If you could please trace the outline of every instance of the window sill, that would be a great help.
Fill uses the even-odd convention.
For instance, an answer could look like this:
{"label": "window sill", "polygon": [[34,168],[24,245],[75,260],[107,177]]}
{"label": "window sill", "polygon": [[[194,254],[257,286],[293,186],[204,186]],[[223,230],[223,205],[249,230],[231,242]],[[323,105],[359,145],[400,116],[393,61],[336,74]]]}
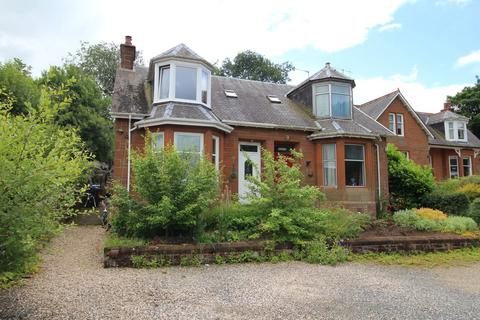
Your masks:
{"label": "window sill", "polygon": [[353,186],[347,185],[344,187],[349,188],[355,188],[353,189],[362,188],[367,188],[367,186]]}
{"label": "window sill", "polygon": [[170,102],[178,102],[182,103],[191,104],[201,105],[211,109],[210,105],[207,104],[196,100],[181,99],[173,98],[174,99],[167,98],[169,99],[164,99],[154,100],[152,104],[154,105],[159,104]]}

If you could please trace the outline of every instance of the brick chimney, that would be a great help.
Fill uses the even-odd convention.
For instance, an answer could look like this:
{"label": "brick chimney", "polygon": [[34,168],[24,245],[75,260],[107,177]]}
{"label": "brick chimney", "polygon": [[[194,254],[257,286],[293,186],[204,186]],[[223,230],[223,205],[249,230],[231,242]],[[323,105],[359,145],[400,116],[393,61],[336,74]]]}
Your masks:
{"label": "brick chimney", "polygon": [[136,57],[136,49],[134,45],[132,45],[132,37],[127,35],[126,37],[125,35],[125,43],[120,45],[120,50],[121,62],[120,67],[126,69],[130,69],[132,70],[134,65],[134,61]]}
{"label": "brick chimney", "polygon": [[445,100],[444,106],[442,111],[450,111],[452,108],[452,104],[449,98],[447,96],[446,102]]}

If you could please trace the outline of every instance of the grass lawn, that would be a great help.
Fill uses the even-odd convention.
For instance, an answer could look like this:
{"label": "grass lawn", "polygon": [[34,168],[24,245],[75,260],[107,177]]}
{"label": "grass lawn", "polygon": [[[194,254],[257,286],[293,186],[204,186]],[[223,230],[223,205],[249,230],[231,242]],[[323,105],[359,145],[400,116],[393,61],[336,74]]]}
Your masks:
{"label": "grass lawn", "polygon": [[349,261],[361,263],[372,263],[386,265],[393,265],[429,268],[440,266],[461,266],[476,262],[480,262],[480,248],[467,248],[463,249],[459,249],[446,252],[428,253],[376,253],[354,254],[349,257]]}
{"label": "grass lawn", "polygon": [[128,247],[143,246],[147,244],[147,241],[143,239],[121,237],[112,232],[109,232],[105,238],[104,247]]}

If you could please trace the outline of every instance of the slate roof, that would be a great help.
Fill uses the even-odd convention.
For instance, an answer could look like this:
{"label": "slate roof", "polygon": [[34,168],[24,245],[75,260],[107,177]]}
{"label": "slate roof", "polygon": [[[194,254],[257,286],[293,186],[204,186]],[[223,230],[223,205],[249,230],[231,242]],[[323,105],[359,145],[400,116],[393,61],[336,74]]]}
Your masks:
{"label": "slate roof", "polygon": [[448,110],[446,111],[442,111],[438,113],[430,115],[426,123],[431,124],[433,124],[443,122],[446,120],[454,120],[469,121],[469,118],[453,112]]}
{"label": "slate roof", "polygon": [[375,99],[365,103],[357,106],[358,107],[373,118],[376,119],[382,114],[385,109],[399,93],[398,89],[394,91]]}
{"label": "slate roof", "polygon": [[287,94],[288,96],[292,92],[296,91],[296,89],[300,88],[310,82],[314,82],[324,80],[337,80],[349,82],[352,84],[352,88],[355,87],[355,81],[351,78],[331,67],[330,63],[327,62],[324,68],[314,74],[296,86],[291,89]]}
{"label": "slate roof", "polygon": [[[259,123],[266,124],[272,124],[283,127],[292,128],[304,128],[311,131],[318,129],[312,114],[299,104],[290,99],[286,98],[285,94],[293,87],[288,85],[270,83],[257,81],[223,77],[219,76],[211,76],[211,106],[214,113],[223,121]],[[267,99],[267,95],[274,95],[280,99],[281,103],[272,103]],[[225,90],[232,90],[237,93],[238,98],[231,98],[226,96]]]}
{"label": "slate roof", "polygon": [[434,114],[432,113],[416,112],[425,124],[426,123],[429,130],[433,135],[435,137],[429,139],[429,144],[432,145],[446,146],[457,147],[476,148],[480,148],[480,141],[471,131],[467,129],[467,142],[455,141],[449,141],[445,138],[445,134],[443,130],[440,130],[434,125],[444,121],[436,121],[439,119],[451,119],[451,117],[456,117],[468,121],[468,118],[454,113],[450,111],[446,111],[451,114],[444,115],[440,115],[447,112],[442,112]]}
{"label": "slate roof", "polygon": [[148,68],[142,67],[135,67],[134,70],[119,68],[117,69],[116,74],[112,98],[111,113],[125,113],[144,114],[149,113],[144,84],[147,76]]}
{"label": "slate roof", "polygon": [[206,60],[196,53],[191,49],[187,46],[182,43],[156,56],[151,59],[151,63],[155,62],[159,60],[165,60],[169,58],[179,58],[187,60],[202,62],[208,66],[213,70],[213,66]]}

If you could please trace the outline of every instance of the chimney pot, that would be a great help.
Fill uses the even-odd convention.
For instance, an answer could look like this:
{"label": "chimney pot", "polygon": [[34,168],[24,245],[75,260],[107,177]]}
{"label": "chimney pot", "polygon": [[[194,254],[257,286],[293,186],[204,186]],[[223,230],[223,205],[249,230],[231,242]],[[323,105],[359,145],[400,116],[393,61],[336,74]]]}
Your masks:
{"label": "chimney pot", "polygon": [[330,62],[326,62],[325,65],[326,68],[330,68]]}
{"label": "chimney pot", "polygon": [[447,98],[446,103],[445,101],[443,109],[442,111],[450,111],[452,108],[452,104],[449,98]]}
{"label": "chimney pot", "polygon": [[132,37],[128,35],[126,36],[125,37],[125,44],[130,45],[132,45]]}

